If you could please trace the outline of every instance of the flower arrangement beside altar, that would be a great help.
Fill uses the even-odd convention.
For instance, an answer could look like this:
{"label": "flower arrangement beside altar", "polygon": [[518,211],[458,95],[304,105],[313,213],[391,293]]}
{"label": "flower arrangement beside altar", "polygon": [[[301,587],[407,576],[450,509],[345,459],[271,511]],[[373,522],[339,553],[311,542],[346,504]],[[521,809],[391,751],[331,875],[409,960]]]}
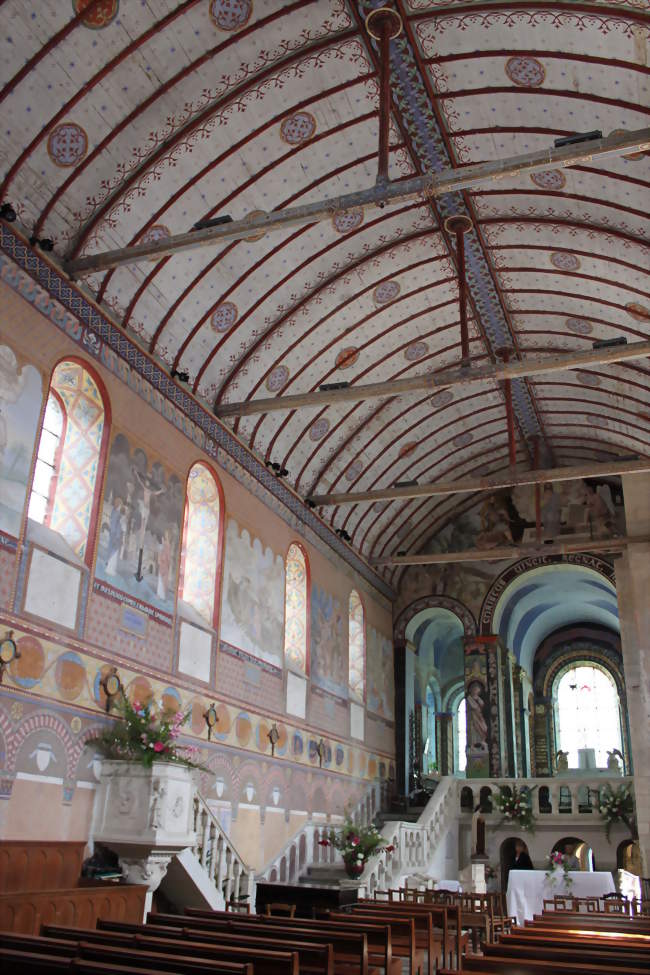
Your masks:
{"label": "flower arrangement beside altar", "polygon": [[534,832],[535,822],[532,805],[531,789],[519,789],[515,784],[496,786],[497,792],[493,800],[496,807],[503,816],[502,822],[515,823],[525,831]]}
{"label": "flower arrangement beside altar", "polygon": [[350,817],[346,816],[344,823],[339,830],[331,829],[328,837],[319,841],[319,845],[326,847],[332,846],[341,853],[348,876],[353,878],[362,875],[367,860],[383,851],[393,852],[394,846],[384,844],[384,838],[375,826],[357,826]]}
{"label": "flower arrangement beside altar", "polygon": [[573,883],[573,879],[570,875],[570,870],[569,857],[557,851],[549,854],[549,864],[544,878],[552,885],[555,885],[557,871],[561,868],[563,873],[563,880],[567,893],[571,888]]}
{"label": "flower arrangement beside altar", "polygon": [[612,826],[622,821],[630,831],[633,839],[637,837],[636,821],[634,811],[634,801],[628,785],[622,785],[614,790],[608,782],[601,790],[599,806],[599,811],[605,823],[606,835],[609,842]]}
{"label": "flower arrangement beside altar", "polygon": [[112,760],[138,763],[149,769],[154,762],[170,762],[193,768],[203,768],[191,758],[199,751],[197,747],[177,744],[182,728],[189,721],[190,713],[176,712],[159,707],[152,700],[145,703],[136,700],[131,702],[125,693],[121,691],[121,695],[114,707],[120,719],[88,742],[97,748],[103,757]]}

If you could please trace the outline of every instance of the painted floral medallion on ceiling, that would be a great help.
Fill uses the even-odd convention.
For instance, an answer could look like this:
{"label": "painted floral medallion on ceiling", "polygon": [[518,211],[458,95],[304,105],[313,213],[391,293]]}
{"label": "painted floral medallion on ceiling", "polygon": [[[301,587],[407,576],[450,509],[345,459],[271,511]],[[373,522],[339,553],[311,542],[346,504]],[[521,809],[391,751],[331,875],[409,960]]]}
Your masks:
{"label": "painted floral medallion on ceiling", "polygon": [[640,303],[632,302],[625,306],[626,310],[631,317],[640,322],[646,322],[650,321],[650,309]]}
{"label": "painted floral medallion on ceiling", "polygon": [[91,29],[101,29],[107,26],[114,20],[117,15],[119,7],[119,0],[73,0],[72,4],[74,12],[78,15],[81,15],[81,23],[85,26]]}
{"label": "painted floral medallion on ceiling", "polygon": [[461,448],[466,446],[470,444],[473,440],[473,435],[470,431],[465,431],[454,438],[453,442],[453,446],[457,448]]}
{"label": "painted floral medallion on ceiling", "polygon": [[516,85],[522,87],[538,87],[542,85],[545,79],[545,70],[540,61],[533,57],[525,56],[514,56],[509,58],[505,66],[505,72],[509,79]]}
{"label": "painted floral medallion on ceiling", "polygon": [[596,387],[601,385],[601,379],[596,375],[589,372],[580,371],[576,373],[579,382],[583,385],[591,387]]}
{"label": "painted floral medallion on ceiling", "polygon": [[252,0],[211,0],[209,8],[210,17],[217,28],[223,31],[235,31],[246,25],[251,16],[253,7]]}
{"label": "painted floral medallion on ceiling", "polygon": [[573,254],[567,252],[560,251],[550,254],[550,262],[556,269],[564,271],[577,271],[580,267],[580,260]]}
{"label": "painted floral medallion on ceiling", "polygon": [[61,123],[53,129],[48,138],[47,149],[50,159],[58,166],[66,168],[74,166],[85,157],[88,147],[88,138],[83,128],[75,123]]}
{"label": "painted floral medallion on ceiling", "polygon": [[398,282],[394,281],[386,281],[381,283],[374,289],[373,298],[376,304],[381,305],[385,304],[395,299],[400,294],[400,286]]}
{"label": "painted floral medallion on ceiling", "polygon": [[545,190],[558,191],[562,189],[566,186],[566,178],[563,172],[559,170],[547,170],[531,174],[531,181],[538,187]]}
{"label": "painted floral medallion on ceiling", "polygon": [[314,117],[311,113],[304,111],[299,111],[284,119],[280,127],[281,138],[290,145],[295,146],[305,143],[313,136],[316,130],[316,121]]}
{"label": "painted floral medallion on ceiling", "polygon": [[236,305],[231,302],[227,301],[220,304],[213,313],[210,320],[211,328],[218,333],[223,333],[228,331],[235,323],[238,317],[238,310]]}
{"label": "painted floral medallion on ceiling", "polygon": [[441,391],[432,395],[430,401],[431,406],[437,409],[441,408],[451,403],[455,397],[451,390],[441,390]]}
{"label": "painted floral medallion on ceiling", "polygon": [[349,210],[336,211],[332,219],[332,223],[334,228],[337,232],[342,234],[350,232],[360,226],[363,221],[364,215],[362,209],[353,209]]}
{"label": "painted floral medallion on ceiling", "polygon": [[566,326],[568,330],[576,334],[585,336],[591,334],[593,327],[591,323],[583,319],[577,318],[568,318],[566,321]]}
{"label": "painted floral medallion on ceiling", "polygon": [[278,392],[285,386],[289,378],[289,371],[287,367],[283,365],[278,365],[269,373],[265,384],[267,389],[271,392]]}
{"label": "painted floral medallion on ceiling", "polygon": [[352,462],[348,467],[345,472],[345,477],[349,482],[353,481],[361,474],[363,470],[363,466],[361,461],[357,459]]}
{"label": "painted floral medallion on ceiling", "polygon": [[404,358],[409,362],[414,362],[424,357],[428,351],[428,345],[423,341],[417,341],[408,346],[404,352]]}
{"label": "painted floral medallion on ceiling", "polygon": [[337,354],[335,362],[336,367],[343,370],[347,369],[355,365],[359,357],[359,350],[355,347],[346,347]]}
{"label": "painted floral medallion on ceiling", "polygon": [[310,428],[309,433],[309,439],[315,442],[323,438],[328,432],[330,428],[330,424],[328,419],[324,417],[321,417],[314,422]]}

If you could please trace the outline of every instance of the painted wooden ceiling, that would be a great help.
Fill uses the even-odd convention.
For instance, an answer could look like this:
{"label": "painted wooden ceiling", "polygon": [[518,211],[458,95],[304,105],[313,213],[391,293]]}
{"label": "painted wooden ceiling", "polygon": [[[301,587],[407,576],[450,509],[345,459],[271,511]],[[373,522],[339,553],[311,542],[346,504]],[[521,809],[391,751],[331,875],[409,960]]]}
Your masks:
{"label": "painted wooden ceiling", "polygon": [[[520,356],[590,348],[594,339],[650,338],[650,155],[638,155],[509,179],[474,191],[336,216],[332,221],[174,255],[154,263],[130,265],[87,279],[97,298],[167,366],[189,373],[193,391],[208,405],[314,390],[324,383],[388,381],[450,366],[460,359],[458,293],[453,242],[441,228],[449,214],[466,213],[475,226],[466,239],[472,362],[488,363],[503,346]],[[199,219],[228,214],[235,219],[372,186],[377,175],[378,52],[363,23],[376,2],[240,0],[0,0],[2,200],[11,201],[26,232],[53,238],[59,258],[85,255],[186,231]],[[535,2],[476,0],[390,0],[403,19],[403,33],[391,43],[391,179],[550,147],[555,138],[581,131],[643,128],[650,117],[650,0]],[[498,387],[265,414],[227,422],[261,458],[281,463],[298,493],[380,488],[408,478],[422,482],[503,471],[508,465],[504,399]],[[531,466],[531,438],[539,433],[548,464],[604,460],[616,453],[647,454],[650,443],[650,397],[647,359],[513,383],[519,463]],[[421,549],[448,519],[477,500],[464,496],[321,509],[326,522],[349,533],[353,545],[366,559]],[[386,570],[387,580],[396,584],[400,570]]]}

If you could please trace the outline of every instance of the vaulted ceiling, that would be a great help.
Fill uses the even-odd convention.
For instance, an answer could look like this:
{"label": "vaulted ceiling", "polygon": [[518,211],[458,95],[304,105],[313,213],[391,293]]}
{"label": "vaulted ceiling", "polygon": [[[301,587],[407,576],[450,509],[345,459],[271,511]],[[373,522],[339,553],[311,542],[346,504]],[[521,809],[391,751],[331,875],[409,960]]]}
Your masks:
{"label": "vaulted ceiling", "polygon": [[[86,283],[119,321],[169,367],[189,372],[193,392],[209,406],[317,389],[323,382],[383,382],[451,366],[460,360],[459,311],[454,242],[442,228],[445,217],[463,212],[474,224],[466,239],[472,365],[492,361],[502,346],[521,356],[590,348],[596,339],[650,338],[650,155],[646,153],[511,178],[471,191],[335,215],[331,220],[93,274]],[[26,232],[54,239],[56,256],[69,258],[185,232],[199,220],[226,213],[236,219],[373,186],[377,175],[379,54],[364,25],[375,3],[338,0],[0,0],[2,68],[0,150],[4,181],[0,199],[11,201]],[[403,20],[403,32],[391,42],[390,179],[531,152],[575,131],[637,129],[650,125],[650,0],[535,2],[476,0],[389,0]],[[263,414],[227,421],[250,448],[287,468],[289,481],[300,494],[386,487],[406,478],[425,482],[502,471],[509,466],[503,390],[487,383],[477,388]],[[531,466],[531,437],[540,434],[546,461],[559,465],[650,452],[650,397],[647,359],[513,382],[519,464]],[[323,519],[350,534],[353,547],[368,559],[421,548],[452,515],[477,501],[463,496],[322,508]],[[400,569],[386,569],[387,580],[396,583]]]}

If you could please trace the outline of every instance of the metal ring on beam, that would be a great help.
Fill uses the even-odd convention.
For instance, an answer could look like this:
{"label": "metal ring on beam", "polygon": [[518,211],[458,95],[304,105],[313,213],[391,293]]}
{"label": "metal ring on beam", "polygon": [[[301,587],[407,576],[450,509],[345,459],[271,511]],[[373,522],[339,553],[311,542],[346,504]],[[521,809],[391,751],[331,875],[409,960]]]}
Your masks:
{"label": "metal ring on beam", "polygon": [[365,25],[368,32],[372,38],[378,41],[381,40],[381,34],[374,31],[371,26],[378,28],[382,21],[386,21],[392,24],[391,30],[389,34],[389,39],[395,39],[403,32],[403,22],[400,14],[396,11],[388,7],[380,7],[371,11],[365,18]]}
{"label": "metal ring on beam", "polygon": [[464,234],[468,233],[474,229],[474,226],[471,220],[468,216],[461,214],[449,215],[444,221],[443,226],[446,232],[454,234],[460,233]]}

